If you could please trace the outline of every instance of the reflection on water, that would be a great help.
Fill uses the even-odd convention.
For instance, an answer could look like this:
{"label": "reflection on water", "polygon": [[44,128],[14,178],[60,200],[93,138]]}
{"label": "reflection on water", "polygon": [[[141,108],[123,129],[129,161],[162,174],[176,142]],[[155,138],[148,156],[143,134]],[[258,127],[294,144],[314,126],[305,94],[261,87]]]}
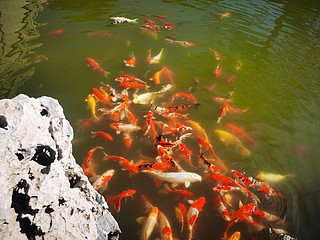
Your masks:
{"label": "reflection on water", "polygon": [[34,55],[33,49],[39,48],[43,43],[31,42],[39,38],[40,34],[37,28],[43,24],[37,23],[36,18],[38,16],[38,12],[43,10],[42,1],[4,0],[6,1],[1,1],[1,19],[0,17],[1,27],[0,31],[1,37],[1,53],[0,76],[0,97],[15,97],[17,88],[21,86],[34,74],[35,70],[34,64],[46,59],[46,57],[42,55]]}
{"label": "reflection on water", "polygon": [[[275,0],[271,1],[253,0],[226,0],[220,1],[202,0],[178,1],[174,0],[152,1],[61,0],[49,1],[44,10],[40,1],[5,1],[1,0],[1,72],[0,93],[1,97],[14,96],[19,91],[33,96],[48,95],[58,98],[65,110],[65,114],[74,126],[78,119],[88,117],[88,112],[84,100],[93,87],[98,87],[101,81],[111,81],[121,71],[141,77],[149,70],[145,65],[149,48],[154,53],[164,47],[163,63],[172,70],[176,91],[186,92],[191,86],[200,104],[191,117],[204,127],[218,154],[233,168],[254,177],[260,171],[282,174],[292,173],[296,176],[275,186],[287,199],[274,206],[263,205],[289,222],[287,229],[302,239],[318,239],[320,193],[318,176],[320,165],[317,160],[320,153],[318,146],[319,141],[320,111],[319,97],[320,91],[320,2],[316,0]],[[248,159],[240,158],[219,142],[212,131],[218,128],[216,120],[220,113],[220,105],[211,101],[212,97],[228,97],[232,92],[233,106],[249,110],[240,117],[233,115],[224,119],[240,126],[249,131],[259,143]],[[117,216],[122,227],[124,239],[135,238],[139,226],[135,225],[135,215],[142,215],[132,201],[128,201],[128,205]],[[214,221],[215,226],[211,227],[213,206],[206,205],[207,212],[199,222],[197,239],[215,236],[226,227],[223,221]],[[165,15],[176,27],[174,31],[161,32],[156,39],[140,29],[146,17],[160,23],[158,15]],[[79,163],[88,150],[99,142],[93,140],[87,135],[76,134],[78,143],[74,147],[74,154]],[[97,59],[101,66],[113,74],[107,79],[89,70],[84,62],[88,56]],[[112,25],[106,20],[111,16],[124,16],[130,18],[139,18],[139,24]],[[213,78],[213,71],[218,63],[209,49],[219,52],[223,69],[222,77],[218,80]],[[195,43],[195,47],[183,48],[168,44],[164,39],[168,36],[177,40],[183,40]],[[123,59],[128,59],[132,51],[136,55],[138,67],[129,70],[123,66]],[[118,153],[119,142],[105,146],[107,151]],[[63,28],[63,34],[52,36],[46,34]],[[126,186],[123,179],[118,179],[116,189]],[[49,22],[38,33],[38,22]],[[142,178],[137,188],[143,192],[145,186]],[[31,80],[43,88],[39,89],[27,84]],[[14,17],[2,9],[14,9]],[[102,36],[88,34],[95,31],[104,32]],[[193,77],[199,78],[199,86],[194,86]],[[221,19],[221,15],[229,11],[231,16]],[[157,192],[150,180],[148,188]],[[230,84],[225,83],[230,77],[234,77]],[[207,89],[215,83],[213,92]],[[147,78],[156,70],[152,68]],[[241,69],[235,69],[240,62]],[[48,58],[44,63],[35,64]],[[132,160],[136,153],[132,150]]]}

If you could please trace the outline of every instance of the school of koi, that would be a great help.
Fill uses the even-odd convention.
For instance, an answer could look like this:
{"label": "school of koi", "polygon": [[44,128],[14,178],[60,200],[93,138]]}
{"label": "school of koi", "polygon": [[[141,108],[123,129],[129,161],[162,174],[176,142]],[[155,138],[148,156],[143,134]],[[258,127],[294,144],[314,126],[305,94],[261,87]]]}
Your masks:
{"label": "school of koi", "polygon": [[[125,198],[139,195],[144,209],[145,217],[136,219],[142,224],[139,239],[148,239],[152,234],[156,235],[154,230],[157,221],[161,239],[169,240],[174,238],[191,239],[197,234],[196,220],[201,217],[201,210],[206,205],[207,211],[218,211],[221,217],[219,221],[226,221],[225,227],[221,232],[221,239],[240,239],[240,232],[236,227],[238,222],[244,222],[247,226],[251,239],[257,239],[257,233],[261,233],[267,226],[271,226],[274,231],[280,236],[286,234],[286,222],[280,217],[265,210],[265,206],[285,201],[281,193],[273,189],[267,181],[260,181],[232,169],[217,155],[205,131],[198,123],[191,120],[191,113],[200,105],[192,92],[185,92],[169,93],[175,87],[170,69],[162,65],[162,69],[154,74],[152,85],[148,86],[145,81],[121,72],[114,82],[108,78],[108,84],[103,83],[97,88],[93,88],[87,99],[88,104],[93,117],[79,122],[79,130],[86,131],[96,125],[107,125],[107,131],[91,131],[92,137],[101,138],[101,144],[112,141],[118,134],[122,134],[123,145],[117,146],[119,155],[113,156],[106,153],[103,147],[98,146],[90,150],[84,159],[82,165],[83,170],[96,190],[105,195],[111,211],[119,212],[121,208],[121,200]],[[118,195],[110,196],[105,192],[113,175],[120,171],[120,167],[130,174],[130,178],[134,183],[134,176],[142,174],[146,178],[152,177],[158,190],[159,194],[166,194],[174,203],[176,207],[171,211],[176,213],[176,219],[168,219],[160,203],[151,204],[147,199],[148,192],[138,192],[133,189],[125,190]],[[219,129],[215,130],[221,141],[227,146],[232,145],[238,154],[247,157],[252,153],[244,145],[255,146],[255,141],[243,130],[231,124],[225,124],[224,130]],[[97,175],[94,163],[100,160],[92,157],[99,148],[104,154],[102,161],[113,161],[119,164],[119,169],[108,169],[101,175]],[[215,98],[213,100],[221,104],[221,113],[217,118],[217,124],[221,126],[221,119],[228,113],[243,113],[247,111],[230,106],[231,99]],[[149,148],[153,155],[147,157],[139,156],[131,161],[127,160],[123,149],[132,147],[133,140],[138,141],[140,145],[134,146],[137,153],[145,148]],[[141,28],[150,30],[156,34],[162,29],[175,29],[174,25],[165,21],[164,26],[160,27],[147,18]],[[192,184],[203,184],[210,193],[211,199],[206,198],[196,191],[186,190]],[[159,54],[152,58],[150,49],[146,64],[160,64],[161,59],[164,49],[162,48]],[[92,58],[88,58],[87,62],[90,67],[107,76],[111,74],[101,68]],[[219,62],[213,73],[215,80],[221,77],[222,67]],[[135,67],[136,59],[132,52],[132,58],[124,62],[126,67]],[[221,57],[217,52],[211,49],[218,62]],[[181,45],[195,46],[187,42],[180,42]],[[122,88],[121,94],[117,94],[115,89]],[[140,105],[145,105],[147,110],[141,110]],[[177,229],[171,229],[172,225],[177,226],[181,226]],[[158,84],[164,82],[163,86],[159,89]],[[195,83],[199,85],[199,80],[195,77]],[[235,68],[241,68],[239,62]],[[231,82],[234,76],[226,81]],[[122,22],[117,18],[117,24]],[[155,92],[148,91],[155,88]],[[139,95],[140,90],[145,92]],[[230,234],[231,229],[235,234]]]}

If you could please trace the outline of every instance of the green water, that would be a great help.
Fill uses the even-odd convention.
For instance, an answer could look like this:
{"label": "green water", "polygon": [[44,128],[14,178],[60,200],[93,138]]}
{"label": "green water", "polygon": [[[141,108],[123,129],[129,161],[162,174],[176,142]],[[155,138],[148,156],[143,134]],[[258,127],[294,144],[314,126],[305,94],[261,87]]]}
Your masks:
{"label": "green water", "polygon": [[[264,204],[266,212],[276,208],[276,213],[285,218],[287,225],[283,228],[301,239],[318,239],[320,235],[317,229],[320,225],[319,214],[320,191],[318,175],[320,171],[319,157],[320,103],[319,99],[320,85],[320,4],[316,1],[238,1],[234,0],[218,1],[132,1],[67,0],[50,1],[47,6],[40,1],[1,0],[0,32],[1,36],[0,93],[1,98],[10,98],[22,93],[35,97],[46,95],[58,99],[67,118],[75,129],[74,155],[79,164],[90,149],[102,143],[106,152],[136,160],[138,150],[151,153],[152,144],[145,144],[138,135],[134,139],[133,146],[128,150],[124,148],[120,136],[108,145],[90,138],[90,132],[77,132],[77,120],[91,117],[85,100],[93,87],[99,87],[101,81],[108,82],[120,93],[121,89],[113,79],[119,76],[121,71],[146,80],[143,75],[150,69],[147,79],[164,65],[172,71],[175,87],[166,97],[176,92],[187,92],[190,86],[201,106],[191,112],[190,119],[198,122],[206,131],[217,153],[229,167],[254,177],[260,170],[280,174],[294,174],[295,177],[273,186],[285,196],[286,201],[277,206]],[[129,178],[127,172],[121,172],[117,173],[105,195],[112,195],[131,188],[138,190],[134,200],[129,199],[122,207],[121,212],[114,214],[123,232],[120,239],[137,239],[140,227],[134,219],[143,215],[139,204],[140,195],[144,194],[167,215],[172,226],[174,236],[183,239],[184,235],[180,235],[172,206],[172,199],[158,194],[154,184],[147,176],[140,174]],[[197,221],[194,239],[221,239],[226,225],[215,209],[208,187],[205,183],[191,186],[197,197],[206,196],[207,202]],[[258,142],[258,146],[251,148],[252,156],[244,158],[236,155],[231,148],[220,143],[213,131],[222,128],[225,123],[232,123],[244,129]],[[177,27],[173,30],[159,32],[157,39],[139,28],[145,18],[161,23],[155,16],[168,15],[166,20]],[[212,97],[227,97],[232,90],[233,107],[249,110],[245,113],[224,116],[220,124],[216,124],[221,105],[211,101]],[[107,71],[112,72],[107,78],[86,66],[86,57],[92,57]],[[130,18],[139,18],[138,24],[128,24],[112,25],[107,19],[112,16],[124,16]],[[162,47],[164,51],[160,64],[148,66],[146,61],[149,48],[154,56]],[[195,46],[187,48],[171,45],[163,39],[167,37],[192,42]],[[140,117],[148,112],[148,106],[132,106],[133,112],[140,118],[137,124],[143,126],[145,120]],[[137,67],[130,69],[124,66],[123,60],[129,58],[132,51],[136,55]],[[246,225],[242,223],[235,226],[234,230],[241,230],[245,239],[250,239]],[[99,174],[110,167],[117,168],[117,164],[105,163],[97,165]],[[222,76],[216,79],[212,75],[219,61],[223,69]],[[111,36],[91,36],[90,31],[109,31]],[[216,50],[222,57],[218,62],[209,48]],[[65,30],[61,35],[46,35],[59,29]],[[231,12],[230,17],[219,20],[224,12]],[[160,89],[149,81],[152,91]],[[94,130],[108,130],[103,124]],[[199,79],[199,87],[193,81],[193,76]],[[216,87],[211,92],[207,88],[215,83]],[[236,70],[237,60],[242,63],[241,68]],[[235,76],[231,84],[226,82],[231,76]],[[157,233],[153,233],[152,239],[156,238]]]}

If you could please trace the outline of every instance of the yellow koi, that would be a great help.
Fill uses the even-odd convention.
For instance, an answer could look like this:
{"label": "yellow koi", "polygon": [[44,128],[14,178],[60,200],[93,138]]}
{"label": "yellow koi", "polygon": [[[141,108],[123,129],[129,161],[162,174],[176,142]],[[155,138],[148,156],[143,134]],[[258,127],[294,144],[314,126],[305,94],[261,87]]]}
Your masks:
{"label": "yellow koi", "polygon": [[191,127],[196,135],[201,137],[205,139],[208,143],[209,141],[209,140],[205,131],[197,122],[190,120],[188,120],[183,123],[183,125],[185,125]]}
{"label": "yellow koi", "polygon": [[239,153],[244,156],[250,156],[251,154],[251,153],[247,148],[243,146],[239,139],[234,135],[228,132],[221,130],[215,130],[215,132],[219,137],[220,141],[221,141],[227,146],[234,146]]}
{"label": "yellow koi", "polygon": [[91,112],[95,119],[96,118],[98,121],[99,119],[96,115],[96,103],[95,99],[92,94],[89,94],[86,100],[88,102],[88,106],[91,111]]}

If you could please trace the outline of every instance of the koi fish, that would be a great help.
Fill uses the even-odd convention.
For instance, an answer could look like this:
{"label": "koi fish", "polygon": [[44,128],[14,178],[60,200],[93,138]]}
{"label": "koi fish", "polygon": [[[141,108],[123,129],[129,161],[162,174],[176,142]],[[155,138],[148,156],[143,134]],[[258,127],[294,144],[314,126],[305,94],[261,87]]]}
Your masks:
{"label": "koi fish", "polygon": [[188,229],[189,231],[188,239],[191,240],[193,235],[195,222],[201,210],[205,203],[205,200],[207,200],[203,197],[201,197],[196,200],[195,201],[190,207],[187,214]]}
{"label": "koi fish", "polygon": [[256,207],[257,206],[253,203],[249,203],[249,204],[241,206],[238,210],[231,215],[230,220],[227,226],[226,230],[224,234],[224,237],[227,237],[227,233],[230,227],[237,223],[242,221],[245,218],[251,215],[254,211]]}
{"label": "koi fish", "polygon": [[165,38],[166,41],[172,44],[175,44],[185,47],[195,46],[195,44],[191,42],[183,41],[177,41],[169,38]]}
{"label": "koi fish", "polygon": [[153,57],[151,57],[151,49],[149,49],[149,53],[147,61],[148,64],[152,64],[159,63],[161,57],[164,49],[162,48],[159,53],[159,54]]}
{"label": "koi fish", "polygon": [[226,207],[220,197],[218,193],[214,191],[214,201],[215,205],[217,208],[219,213],[225,221],[230,221],[230,215]]}
{"label": "koi fish", "polygon": [[132,52],[132,57],[128,60],[123,60],[126,66],[129,67],[135,67],[136,58],[135,57],[133,53]]}
{"label": "koi fish", "polygon": [[222,66],[221,68],[220,64],[219,62],[214,72],[215,79],[216,78],[217,78],[221,76],[222,70]]}
{"label": "koi fish", "polygon": [[166,118],[188,118],[186,117],[190,114],[188,113],[189,114],[185,114],[175,113],[167,112],[160,115]]}
{"label": "koi fish", "polygon": [[231,133],[239,137],[245,138],[247,140],[253,145],[256,145],[256,142],[242,129],[232,124],[227,124],[225,125]]}
{"label": "koi fish", "polygon": [[[143,225],[142,228],[140,236],[140,240],[148,240],[154,228],[155,224],[157,221],[158,216],[158,212],[159,212],[157,207],[153,207],[153,208],[150,212],[145,220]],[[139,221],[137,218],[137,221],[141,222],[141,217]]]}
{"label": "koi fish", "polygon": [[182,98],[182,99],[190,101],[192,103],[196,104],[197,102],[196,98],[189,92],[187,93],[183,93],[179,92],[174,94],[173,95],[169,101],[168,104],[171,104],[174,100],[178,98]]}
{"label": "koi fish", "polygon": [[146,23],[148,23],[150,26],[155,27],[156,25],[153,21],[148,19],[144,19]]}
{"label": "koi fish", "polygon": [[126,190],[119,194],[111,197],[107,197],[105,198],[107,202],[109,205],[113,205],[116,212],[120,212],[121,206],[121,199],[129,197],[132,197],[133,199],[133,196],[136,192],[136,190]]}
{"label": "koi fish", "polygon": [[176,189],[171,189],[167,184],[163,184],[164,188],[159,191],[159,193],[163,193],[167,194],[170,193],[175,195],[179,195],[185,197],[189,197],[193,196],[193,192],[187,191],[188,190]]}
{"label": "koi fish", "polygon": [[180,142],[179,144],[179,148],[180,152],[184,157],[187,161],[189,165],[189,166],[193,167],[191,159],[191,155],[189,150],[187,149],[186,145]]}
{"label": "koi fish", "polygon": [[102,36],[110,36],[111,35],[110,32],[104,31],[96,31],[88,33],[93,36],[99,35]]}
{"label": "koi fish", "polygon": [[200,145],[201,146],[202,146],[205,151],[209,151],[211,154],[216,160],[220,158],[218,157],[213,149],[212,145],[203,138],[199,136],[197,136],[198,141]]}
{"label": "koi fish", "polygon": [[176,26],[167,25],[163,25],[165,26],[161,26],[161,28],[168,30],[174,29],[175,27]]}
{"label": "koi fish", "polygon": [[215,187],[214,186],[213,191],[216,191],[223,194],[226,193],[233,191],[239,191],[243,193],[244,195],[248,196],[248,194],[245,189],[245,188],[233,186],[220,186],[220,185]]}
{"label": "koi fish", "polygon": [[58,35],[63,33],[65,31],[63,30],[58,30],[51,32],[46,35]]}
{"label": "koi fish", "polygon": [[217,174],[208,174],[207,173],[206,178],[208,178],[214,181],[215,183],[216,181],[216,184],[224,186],[230,186],[241,187],[241,185],[237,183],[232,179],[229,177],[223,175]]}
{"label": "koi fish", "polygon": [[183,183],[184,183],[186,187],[189,187],[191,182],[197,182],[202,180],[202,177],[199,175],[195,173],[189,172],[157,172],[148,170],[144,170],[141,172],[144,172],[150,175],[155,178],[160,179],[160,180],[176,184]]}
{"label": "koi fish", "polygon": [[101,193],[102,193],[107,189],[108,183],[114,174],[114,170],[112,169],[110,169],[105,172],[95,180],[93,184],[92,183],[93,188]]}
{"label": "koi fish", "polygon": [[131,19],[123,17],[110,17],[109,19],[113,20],[112,24],[128,23],[137,23],[138,18],[135,19]]}
{"label": "koi fish", "polygon": [[164,93],[170,89],[172,88],[172,84],[168,84],[164,86],[158,91],[156,92],[150,92],[144,93],[140,95],[134,95],[133,103],[138,104],[149,104],[151,100],[153,100],[158,97],[161,97],[163,93]]}
{"label": "koi fish", "polygon": [[218,103],[222,103],[231,102],[232,100],[233,99],[226,98],[212,97],[211,99],[216,102]]}
{"label": "koi fish", "polygon": [[97,89],[96,88],[92,88],[93,95],[97,100],[98,101],[106,103],[110,105],[111,104],[109,100]]}
{"label": "koi fish", "polygon": [[221,113],[217,121],[217,123],[219,123],[222,117],[227,113],[229,106],[226,102],[222,105]]}
{"label": "koi fish", "polygon": [[159,228],[160,232],[160,236],[162,240],[173,240],[173,237],[171,227],[169,222],[164,214],[160,211],[158,213]]}
{"label": "koi fish", "polygon": [[132,88],[133,89],[146,89],[150,87],[151,86],[149,86],[145,84],[130,82],[122,82],[121,81],[120,86],[128,89]]}
{"label": "koi fish", "polygon": [[240,69],[242,65],[241,61],[239,59],[236,63],[236,70],[240,70]]}
{"label": "koi fish", "polygon": [[276,190],[273,189],[268,187],[261,186],[257,189],[260,191],[265,194],[265,195],[269,197],[271,196],[275,196],[282,197],[281,193],[276,191]]}
{"label": "koi fish", "polygon": [[208,169],[209,172],[213,173],[220,174],[220,170],[214,165],[208,161],[205,157],[202,152],[200,152],[199,157],[200,159],[203,163]]}
{"label": "koi fish", "polygon": [[94,98],[91,94],[89,94],[86,100],[88,104],[89,109],[90,109],[92,114],[95,119],[99,120],[99,119],[96,115],[96,102]]}
{"label": "koi fish", "polygon": [[276,222],[280,224],[284,225],[285,223],[282,219],[277,216],[274,215],[268,212],[260,210],[255,210],[253,213],[255,216],[264,222],[265,222],[269,224]]}
{"label": "koi fish", "polygon": [[240,240],[241,234],[239,231],[234,232],[229,238],[224,238],[224,237],[220,239],[223,240]]}
{"label": "koi fish", "polygon": [[144,135],[145,135],[150,131],[152,138],[155,139],[156,137],[156,133],[153,121],[152,122],[153,116],[153,115],[152,111],[148,111],[148,113],[146,117],[147,122],[147,126],[148,126],[146,131]]}
{"label": "koi fish", "polygon": [[90,168],[91,168],[91,166],[92,156],[97,149],[103,149],[103,147],[99,146],[97,147],[96,147],[90,150],[85,157],[82,163],[82,167],[83,171],[86,176],[93,175]]}
{"label": "koi fish", "polygon": [[187,217],[188,210],[184,204],[180,203],[178,203],[178,207],[175,207],[175,213],[176,217],[181,225],[180,232],[182,232],[184,227],[184,222],[186,222],[185,220]]}
{"label": "koi fish", "polygon": [[220,57],[219,53],[214,50],[210,48],[209,49],[210,51],[214,53],[216,60],[219,61],[221,57]]}
{"label": "koi fish", "polygon": [[247,157],[251,155],[251,153],[247,148],[243,146],[239,139],[234,135],[225,131],[221,130],[215,130],[214,132],[217,134],[221,142],[222,142],[227,146],[232,146],[236,148],[234,149],[242,155]]}
{"label": "koi fish", "polygon": [[231,170],[231,172],[233,176],[237,181],[241,186],[242,184],[242,186],[247,188],[248,187],[257,186],[261,186],[262,184],[251,177],[247,177],[244,175],[234,170]]}
{"label": "koi fish", "polygon": [[98,71],[102,73],[102,74],[106,76],[111,73],[109,72],[108,72],[101,68],[99,65],[94,59],[90,58],[86,58],[87,64],[87,65],[93,69]]}
{"label": "koi fish", "polygon": [[269,173],[264,172],[260,172],[256,177],[258,179],[265,182],[272,183],[277,183],[283,180],[294,176],[293,174],[289,174],[285,175]]}
{"label": "koi fish", "polygon": [[109,155],[104,152],[103,152],[105,156],[103,160],[112,160],[118,162],[121,166],[130,171],[134,173],[137,173],[138,171],[137,167],[131,162],[126,159],[122,157],[117,156],[113,156]]}
{"label": "koi fish", "polygon": [[220,18],[220,20],[227,17],[230,17],[231,13],[229,12],[225,12],[227,13],[222,14]]}
{"label": "koi fish", "polygon": [[140,170],[160,170],[160,171],[164,170],[171,167],[169,166],[171,165],[166,164],[168,163],[159,162],[156,162],[152,163],[148,163],[137,165],[137,168]]}
{"label": "koi fish", "polygon": [[190,120],[186,120],[183,124],[187,126],[190,126],[192,129],[195,135],[202,137],[205,141],[209,142],[209,140],[205,131],[197,122]]}
{"label": "koi fish", "polygon": [[130,148],[132,143],[132,139],[130,135],[130,133],[126,132],[124,132],[123,135],[123,139],[124,143],[127,148]]}
{"label": "koi fish", "polygon": [[104,140],[111,141],[113,140],[113,137],[109,134],[106,133],[102,131],[93,132],[92,130],[91,135],[92,133],[92,137],[98,137]]}
{"label": "koi fish", "polygon": [[109,125],[109,127],[117,131],[116,132],[118,135],[121,132],[133,132],[141,130],[143,130],[142,128],[136,125],[131,124],[117,123],[113,123]]}

